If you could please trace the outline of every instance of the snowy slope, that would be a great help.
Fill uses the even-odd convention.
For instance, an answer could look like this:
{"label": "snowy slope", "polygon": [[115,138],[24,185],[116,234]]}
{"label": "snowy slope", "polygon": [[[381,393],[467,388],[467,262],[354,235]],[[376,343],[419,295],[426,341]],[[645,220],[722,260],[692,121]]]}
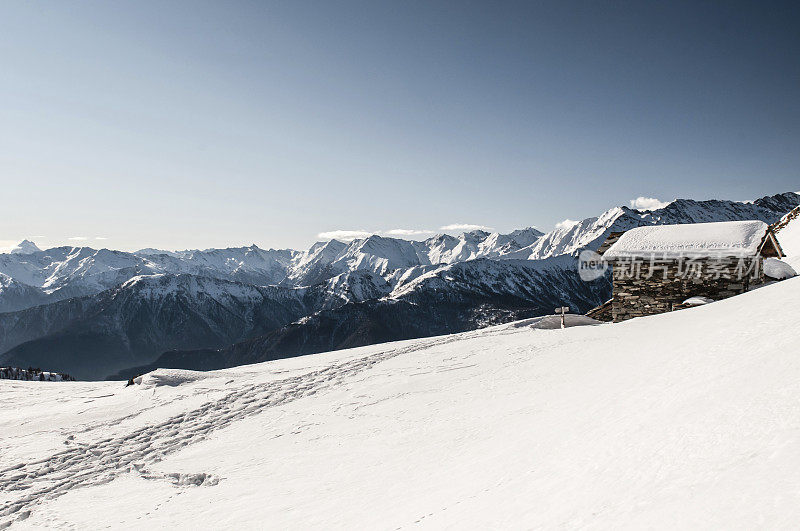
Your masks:
{"label": "snowy slope", "polygon": [[48,301],[48,296],[40,290],[32,286],[20,282],[7,275],[0,273],[0,313],[5,312],[9,312],[27,308],[33,305],[42,304]]}
{"label": "snowy slope", "polygon": [[333,277],[342,272],[332,272],[331,264],[348,248],[347,244],[334,239],[326,242],[317,242],[306,251],[294,257],[294,259],[284,284],[307,286],[318,283]]}
{"label": "snowy slope", "polygon": [[779,239],[780,244],[787,257],[795,257],[800,256],[800,218],[796,218],[780,231],[777,236]]}
{"label": "snowy slope", "polygon": [[786,215],[780,222],[776,224],[778,228],[776,234],[778,240],[786,257],[785,261],[792,265],[796,270],[800,268],[800,206]]}
{"label": "snowy slope", "polygon": [[329,296],[325,307],[332,307],[332,303],[336,305],[342,302],[357,302],[386,297],[391,291],[391,286],[383,277],[370,271],[358,270],[350,272],[343,273],[325,282],[325,289]]}
{"label": "snowy slope", "polygon": [[800,368],[796,331],[800,325],[800,279],[790,279],[711,305],[619,323],[548,331],[512,324],[456,335],[368,347],[207,373],[161,370],[143,377],[128,389],[120,382],[86,383],[5,382],[0,395],[0,519],[20,529],[125,527],[213,529],[224,528],[581,528],[714,528],[718,529],[793,528],[800,517],[796,471],[800,465]]}
{"label": "snowy slope", "polygon": [[[413,278],[404,277],[398,280],[390,296],[394,298],[404,298],[420,291],[437,291],[454,294],[462,291],[490,293],[498,295],[528,297],[531,301],[539,297],[545,296],[545,292],[557,290],[562,287],[553,276],[560,276],[566,273],[572,275],[577,280],[577,263],[572,256],[560,256],[536,261],[512,260],[497,261],[485,259],[439,266]],[[561,293],[562,297],[569,298],[571,294]],[[549,293],[551,297],[558,297],[558,293]]]}

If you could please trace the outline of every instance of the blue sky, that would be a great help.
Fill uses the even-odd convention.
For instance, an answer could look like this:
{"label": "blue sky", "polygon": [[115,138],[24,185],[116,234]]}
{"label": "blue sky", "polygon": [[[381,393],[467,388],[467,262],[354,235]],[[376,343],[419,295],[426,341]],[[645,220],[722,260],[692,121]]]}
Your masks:
{"label": "blue sky", "polygon": [[637,197],[748,199],[800,188],[800,8],[797,3],[623,2],[76,2],[4,2],[0,7],[0,173],[4,215],[0,219],[0,242],[33,237],[42,247],[71,243],[131,250],[146,246],[175,249],[256,243],[264,247],[303,247],[330,231],[436,231],[448,225],[481,225],[503,230],[535,225],[546,231],[565,218],[582,219]]}

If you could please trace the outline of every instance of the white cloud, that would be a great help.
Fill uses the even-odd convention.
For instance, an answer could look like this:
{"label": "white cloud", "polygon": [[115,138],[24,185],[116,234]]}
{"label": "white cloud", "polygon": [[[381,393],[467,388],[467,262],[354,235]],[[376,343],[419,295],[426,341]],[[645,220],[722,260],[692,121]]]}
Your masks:
{"label": "white cloud", "polygon": [[0,253],[5,253],[10,251],[15,248],[19,241],[15,240],[0,240]]}
{"label": "white cloud", "polygon": [[71,237],[67,238],[68,240],[73,241],[85,241],[89,239],[88,237],[82,236],[73,236],[75,237]]}
{"label": "white cloud", "polygon": [[447,231],[467,231],[482,230],[489,231],[494,230],[490,227],[484,226],[483,225],[471,224],[456,223],[440,227],[440,230]]}
{"label": "white cloud", "polygon": [[568,219],[563,220],[563,221],[556,223],[555,228],[558,229],[567,229],[579,223],[579,221]]}
{"label": "white cloud", "polygon": [[[326,240],[334,239],[342,241],[351,241],[355,239],[364,238],[374,235],[378,235],[399,238],[410,238],[433,235],[437,231],[425,229],[417,229],[395,228],[394,229],[370,231],[362,229],[360,230],[337,230],[322,232],[317,235],[319,239]],[[461,231],[484,230],[491,231],[491,227],[473,224],[454,224],[441,227],[441,231]]]}
{"label": "white cloud", "polygon": [[318,237],[324,240],[337,239],[335,240],[350,241],[359,238],[364,238],[373,234],[373,232],[362,230],[335,230],[333,231],[322,232],[318,234]]}
{"label": "white cloud", "polygon": [[387,231],[381,231],[381,233],[390,236],[416,236],[429,234],[433,234],[435,232],[430,230],[412,229],[401,229],[391,229]]}
{"label": "white cloud", "polygon": [[409,229],[395,228],[395,229],[372,231],[362,230],[338,230],[322,232],[318,234],[319,238],[324,240],[335,239],[343,241],[351,241],[355,239],[368,237],[372,235],[382,235],[392,237],[399,237],[399,238],[430,235],[435,233],[435,231],[424,229]]}
{"label": "white cloud", "polygon": [[630,200],[630,204],[631,208],[638,210],[654,210],[666,207],[671,202],[663,202],[658,199],[650,197],[645,197],[641,196],[637,198]]}
{"label": "white cloud", "polygon": [[95,240],[105,240],[109,239],[107,237],[97,236],[96,235]]}

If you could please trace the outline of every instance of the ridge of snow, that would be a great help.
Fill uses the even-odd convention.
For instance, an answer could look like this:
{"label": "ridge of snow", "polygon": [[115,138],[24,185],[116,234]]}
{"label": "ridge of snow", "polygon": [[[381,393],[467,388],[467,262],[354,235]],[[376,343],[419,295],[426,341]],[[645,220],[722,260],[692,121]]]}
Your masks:
{"label": "ridge of snow", "polygon": [[783,251],[786,256],[785,261],[791,265],[796,269],[800,269],[800,206],[792,211],[786,214],[778,224],[780,226],[775,235]]}

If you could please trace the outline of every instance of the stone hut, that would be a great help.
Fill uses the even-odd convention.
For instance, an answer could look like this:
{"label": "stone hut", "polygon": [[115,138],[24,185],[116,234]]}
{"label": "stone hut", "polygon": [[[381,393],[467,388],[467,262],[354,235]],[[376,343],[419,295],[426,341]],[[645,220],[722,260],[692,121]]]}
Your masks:
{"label": "stone hut", "polygon": [[746,291],[764,282],[763,260],[769,257],[780,258],[784,255],[769,225],[761,221],[734,221],[726,222],[637,227],[623,233],[612,233],[599,250],[605,260],[613,269],[613,297],[611,302],[613,322],[617,322],[636,317],[666,312],[685,307],[692,302],[723,299]]}

